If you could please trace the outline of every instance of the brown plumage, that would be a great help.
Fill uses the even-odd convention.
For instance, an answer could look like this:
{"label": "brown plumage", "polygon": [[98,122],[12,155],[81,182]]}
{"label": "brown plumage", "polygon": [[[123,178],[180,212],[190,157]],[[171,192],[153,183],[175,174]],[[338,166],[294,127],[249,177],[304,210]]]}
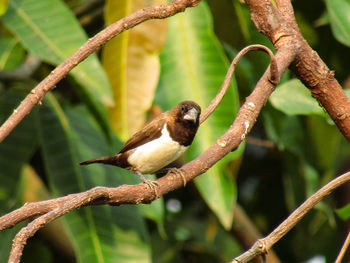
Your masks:
{"label": "brown plumage", "polygon": [[139,175],[141,179],[146,181],[142,174],[155,173],[179,157],[188,147],[192,142],[199,126],[199,118],[201,110],[199,105],[192,101],[184,101],[175,106],[174,108],[157,116],[149,123],[131,137],[124,145],[117,154],[112,156],[99,158],[82,162],[79,164],[84,165],[95,163],[100,163],[113,165],[133,171]]}

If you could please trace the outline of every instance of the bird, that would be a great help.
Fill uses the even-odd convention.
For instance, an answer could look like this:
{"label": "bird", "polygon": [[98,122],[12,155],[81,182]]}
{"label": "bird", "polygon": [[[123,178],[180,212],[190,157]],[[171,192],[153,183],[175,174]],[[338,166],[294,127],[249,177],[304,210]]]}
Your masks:
{"label": "bird", "polygon": [[[199,105],[193,101],[188,100],[178,103],[175,107],[168,111],[161,113],[148,123],[140,130],[133,135],[124,145],[119,152],[112,156],[103,157],[81,162],[80,165],[87,165],[95,163],[99,163],[117,166],[131,171],[137,174],[143,182],[147,184],[155,193],[158,196],[155,186],[157,183],[145,178],[143,174],[154,174],[162,170],[181,156],[192,143],[199,127],[199,118],[201,113],[201,109]],[[181,172],[180,172],[185,184],[187,182]]]}

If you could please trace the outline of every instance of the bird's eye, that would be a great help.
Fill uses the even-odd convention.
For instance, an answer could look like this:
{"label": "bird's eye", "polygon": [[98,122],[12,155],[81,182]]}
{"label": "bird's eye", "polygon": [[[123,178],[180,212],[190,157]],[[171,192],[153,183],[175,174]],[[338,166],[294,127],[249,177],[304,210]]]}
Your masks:
{"label": "bird's eye", "polygon": [[186,109],[184,105],[182,105],[181,110],[184,112]]}

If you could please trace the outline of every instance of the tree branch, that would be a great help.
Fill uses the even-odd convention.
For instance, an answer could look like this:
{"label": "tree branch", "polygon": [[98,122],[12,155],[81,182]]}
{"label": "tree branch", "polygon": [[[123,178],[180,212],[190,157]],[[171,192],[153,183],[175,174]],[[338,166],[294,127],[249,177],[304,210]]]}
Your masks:
{"label": "tree branch", "polygon": [[[35,216],[39,216],[19,232],[14,239],[9,262],[14,263],[19,262],[25,245],[28,239],[36,233],[43,226],[61,216],[73,210],[83,206],[108,204],[113,205],[130,204],[149,203],[157,198],[152,190],[144,184],[137,185],[123,185],[115,188],[101,187],[96,187],[88,191],[45,201],[25,204],[24,206],[0,218],[0,230],[11,227],[24,220]],[[218,140],[207,150],[194,160],[186,164],[182,167],[183,175],[187,181],[191,180],[197,176],[204,173],[218,161],[233,150],[237,148],[254,125],[261,110],[268,98],[275,88],[276,82],[270,80],[271,71],[269,66],[268,68],[249,97],[247,97],[245,102],[240,109],[233,124],[223,136]],[[158,179],[158,192],[160,196],[183,186],[183,178],[175,173],[169,172],[168,174]],[[275,61],[283,73],[294,56],[290,49],[285,49],[284,52],[276,53]],[[279,79],[280,75],[276,76],[278,71],[271,70],[274,72],[274,79]],[[226,81],[224,85],[229,85],[230,81]]]}
{"label": "tree branch", "polygon": [[[270,71],[268,68],[252,93],[241,107],[233,124],[227,132],[212,146],[197,158],[182,167],[186,182],[205,172],[213,165],[227,154],[238,147],[256,121],[261,109],[276,86],[269,81]],[[108,204],[113,205],[129,204],[150,203],[155,199],[154,194],[148,187],[141,183],[137,185],[123,185],[116,188],[100,187],[94,188],[82,193],[71,194],[66,196],[48,200],[30,203],[27,203],[20,208],[0,217],[0,231],[11,227],[26,219],[45,214],[59,207],[73,199],[79,199],[85,192],[89,197],[89,202],[80,205],[80,206]],[[183,186],[183,182],[182,178],[170,172],[168,174],[158,179],[159,192],[160,196]],[[284,71],[288,65],[288,61],[292,61],[293,55],[286,48],[285,52],[280,52],[276,54],[275,59],[281,70]],[[104,198],[99,197],[103,192]],[[229,86],[229,81],[225,82]]]}
{"label": "tree branch", "polygon": [[274,45],[277,50],[285,45],[285,42],[292,40],[296,42],[296,56],[290,66],[291,69],[302,82],[310,89],[312,96],[316,98],[328,113],[340,130],[346,139],[350,142],[350,101],[347,97],[342,88],[334,77],[334,73],[328,68],[318,55],[308,44],[301,34],[295,19],[293,9],[290,0],[276,0],[277,8],[275,8],[271,1],[249,0],[245,0],[251,12],[251,17],[259,31],[266,35]]}
{"label": "tree branch", "polygon": [[337,188],[345,183],[350,181],[350,171],[334,179],[319,190],[311,196],[301,205],[284,221],[266,237],[262,239],[260,239],[247,251],[233,260],[232,263],[243,263],[247,262],[251,260],[257,256],[265,253],[278,241],[294,227],[305,215],[325,197],[331,193]]}
{"label": "tree branch", "polygon": [[185,11],[186,8],[195,6],[199,4],[201,0],[174,0],[174,1],[166,4],[144,8],[110,25],[90,39],[77,50],[72,55],[59,65],[43,80],[33,89],[14,111],[8,119],[4,122],[0,128],[0,142],[2,142],[7,136],[21,121],[32,109],[36,104],[40,104],[46,93],[54,88],[57,83],[61,80],[76,66],[91,54],[96,51],[108,41],[117,35],[147,20],[154,19],[161,19],[169,17],[177,13]]}

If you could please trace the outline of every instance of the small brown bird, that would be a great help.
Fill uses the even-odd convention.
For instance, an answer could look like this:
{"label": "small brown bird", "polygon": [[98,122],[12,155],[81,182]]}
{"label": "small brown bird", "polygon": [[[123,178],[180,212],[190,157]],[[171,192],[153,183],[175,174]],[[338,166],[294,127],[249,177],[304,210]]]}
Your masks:
{"label": "small brown bird", "polygon": [[151,174],[159,171],[180,157],[186,150],[192,142],[199,126],[199,118],[201,111],[200,105],[192,101],[183,101],[170,110],[161,114],[156,117],[128,140],[118,153],[112,156],[99,158],[82,162],[79,165],[85,165],[95,163],[100,163],[117,166],[134,172],[157,193],[154,187],[154,182],[146,179],[142,174]]}

